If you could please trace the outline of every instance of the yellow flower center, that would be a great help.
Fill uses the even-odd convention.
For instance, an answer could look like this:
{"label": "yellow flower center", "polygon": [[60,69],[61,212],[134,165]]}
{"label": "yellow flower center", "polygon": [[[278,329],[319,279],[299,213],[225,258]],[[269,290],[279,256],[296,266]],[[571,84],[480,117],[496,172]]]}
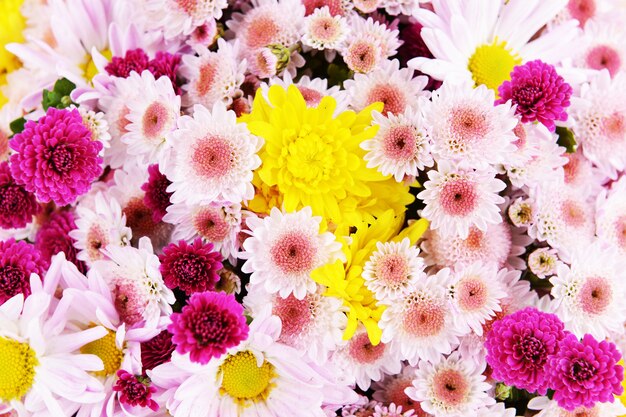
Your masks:
{"label": "yellow flower center", "polygon": [[39,364],[35,353],[27,343],[22,343],[0,336],[0,400],[6,402],[23,397],[30,389],[34,383],[35,367]]}
{"label": "yellow flower center", "polygon": [[266,361],[259,367],[255,355],[249,351],[242,351],[233,355],[229,355],[217,372],[222,374],[222,382],[220,390],[220,394],[229,396],[238,404],[244,406],[249,405],[249,402],[265,401],[275,385],[272,380],[276,377],[275,369],[273,365]]}
{"label": "yellow flower center", "polygon": [[[10,43],[18,43],[24,40],[22,32],[26,25],[25,20],[20,11],[22,5],[24,0],[2,0],[0,3],[0,26],[3,30],[0,30],[0,86],[6,85],[6,75],[21,66],[19,59],[8,51],[5,46]],[[0,108],[8,101],[1,91],[0,94]]]}
{"label": "yellow flower center", "polygon": [[108,329],[108,333],[102,338],[89,343],[83,346],[80,350],[82,354],[92,354],[98,356],[102,361],[104,365],[104,369],[93,373],[96,375],[106,377],[114,374],[120,368],[123,356],[123,351],[117,347],[116,340],[116,333]]}
{"label": "yellow flower center", "polygon": [[332,144],[332,138],[321,136],[316,133],[311,131],[310,127],[304,126],[299,135],[293,138],[291,142],[283,151],[288,172],[293,176],[293,184],[307,192],[313,188],[319,185],[320,181],[328,181],[332,174],[336,172],[337,166],[336,154]]}
{"label": "yellow flower center", "polygon": [[[83,74],[84,79],[90,83],[94,76],[98,74],[99,72],[93,60],[91,53],[87,53],[85,60],[85,62],[81,67]],[[99,52],[110,61],[112,57],[112,52],[108,49]]]}
{"label": "yellow flower center", "polygon": [[510,74],[514,67],[522,63],[522,59],[508,48],[506,42],[499,42],[496,40],[491,44],[485,44],[478,47],[470,58],[468,64],[468,68],[476,85],[484,84],[489,88],[497,92],[498,87],[505,81],[510,80]]}

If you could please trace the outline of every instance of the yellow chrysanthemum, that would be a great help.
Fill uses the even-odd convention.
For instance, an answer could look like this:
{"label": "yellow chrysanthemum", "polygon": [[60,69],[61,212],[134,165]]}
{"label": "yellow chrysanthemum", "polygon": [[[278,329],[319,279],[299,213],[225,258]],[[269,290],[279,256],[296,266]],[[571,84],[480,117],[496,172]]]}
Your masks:
{"label": "yellow chrysanthemum", "polygon": [[[20,10],[24,0],[1,0],[0,5],[0,87],[6,85],[6,75],[12,71],[20,67],[20,61],[5,48],[8,43],[21,42],[24,40],[22,33],[26,25],[25,20]],[[0,91],[0,107],[7,103],[7,98]]]}
{"label": "yellow chrysanthemum", "polygon": [[300,91],[294,85],[286,89],[277,85],[270,87],[268,93],[269,103],[259,91],[253,103],[251,114],[242,116],[241,120],[247,124],[250,131],[266,141],[260,153],[262,165],[255,174],[254,184],[258,193],[248,207],[256,211],[267,212],[274,205],[283,205],[288,213],[310,205],[314,214],[322,216],[329,223],[345,227],[371,221],[377,216],[390,209],[398,215],[403,213],[407,204],[414,200],[407,186],[395,182],[391,176],[384,176],[374,169],[367,168],[363,157],[365,153],[359,146],[362,142],[373,137],[378,129],[371,124],[373,110],[382,110],[382,103],[376,103],[357,113],[348,110],[335,117],[336,101],[331,97],[324,97],[316,108],[308,107]]}
{"label": "yellow chrysanthemum", "polygon": [[415,244],[428,227],[428,223],[424,218],[414,222],[398,234],[404,218],[403,216],[395,216],[393,210],[389,210],[384,213],[369,226],[365,222],[358,226],[357,231],[349,236],[347,240],[343,240],[343,249],[347,260],[345,264],[340,261],[326,265],[313,271],[311,275],[312,279],[328,288],[324,295],[340,298],[348,309],[348,324],[343,338],[348,341],[354,334],[360,321],[366,328],[371,345],[379,345],[382,332],[377,323],[386,307],[378,305],[372,293],[366,286],[362,274],[364,265],[376,249],[376,242],[400,241],[406,237],[410,240],[411,244]]}

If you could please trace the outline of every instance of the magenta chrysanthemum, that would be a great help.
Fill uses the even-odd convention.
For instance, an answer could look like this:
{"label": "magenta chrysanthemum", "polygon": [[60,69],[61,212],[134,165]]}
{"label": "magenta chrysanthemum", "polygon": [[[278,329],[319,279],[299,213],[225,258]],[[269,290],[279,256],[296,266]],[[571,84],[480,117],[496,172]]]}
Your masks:
{"label": "magenta chrysanthemum", "polygon": [[149,178],[147,182],[143,184],[141,188],[145,193],[144,200],[145,204],[152,212],[152,217],[154,222],[157,223],[161,221],[166,212],[167,207],[170,205],[170,197],[173,193],[165,191],[171,183],[164,174],[160,173],[157,163],[148,167]]}
{"label": "magenta chrysanthemum", "polygon": [[123,78],[127,78],[133,70],[140,74],[141,74],[143,70],[147,69],[149,61],[149,57],[142,49],[138,48],[139,49],[128,50],[124,57],[113,57],[109,63],[105,67],[106,72],[110,75]]}
{"label": "magenta chrysanthemum", "polygon": [[554,121],[566,121],[568,116],[566,110],[570,103],[570,97],[573,91],[570,85],[558,74],[553,66],[538,60],[534,60],[514,68],[511,74],[511,80],[503,83],[498,89],[500,97],[495,104],[500,104],[510,100],[517,106],[516,113],[521,116],[523,123],[538,121],[552,131],[556,130]]}
{"label": "magenta chrysanthemum", "polygon": [[172,289],[177,287],[189,295],[196,292],[201,292],[214,289],[216,284],[220,279],[218,272],[222,267],[222,257],[220,253],[214,250],[213,244],[209,243],[203,243],[202,238],[197,238],[191,245],[182,240],[177,244],[172,243],[163,249],[163,253],[160,257],[161,264],[160,268],[166,286]]}
{"label": "magenta chrysanthemum", "polygon": [[32,222],[33,216],[41,210],[41,206],[37,202],[34,195],[25,190],[23,186],[17,184],[11,174],[8,162],[4,162],[0,164],[0,227],[7,229],[16,228],[21,228]]}
{"label": "magenta chrysanthemum", "polygon": [[11,172],[17,183],[23,184],[27,191],[34,192],[38,200],[45,202],[53,201],[60,206],[74,202],[76,198],[89,190],[92,182],[102,173],[102,158],[98,155],[104,145],[100,141],[91,141],[92,133],[83,123],[82,117],[77,109],[69,110],[59,110],[55,108],[49,108],[46,114],[38,122],[28,121],[23,132],[15,135],[10,142],[10,146],[15,152],[11,157]]}
{"label": "magenta chrysanthemum", "polygon": [[236,346],[248,336],[249,329],[244,314],[243,308],[231,294],[211,292],[194,293],[180,313],[173,313],[171,317],[172,322],[167,328],[173,335],[172,341],[176,346],[176,351],[181,354],[190,353],[190,361],[206,364],[211,358],[221,356],[230,348]]}
{"label": "magenta chrysanthemum", "polygon": [[549,360],[548,365],[550,376],[550,388],[554,390],[554,398],[560,407],[570,411],[581,405],[592,409],[597,402],[614,402],[614,395],[621,395],[623,391],[622,382],[624,374],[623,366],[617,364],[622,356],[614,344],[604,340],[599,342],[589,334],[585,335],[580,342],[574,334],[568,334],[560,344],[559,352]]}
{"label": "magenta chrysanthemum", "polygon": [[147,407],[154,411],[159,410],[159,405],[152,399],[152,395],[157,391],[156,388],[150,385],[150,381],[148,377],[134,375],[124,370],[119,370],[117,373],[118,378],[112,390],[119,393],[119,403],[133,407]]}
{"label": "magenta chrysanthemum", "polygon": [[60,252],[64,252],[66,259],[75,264],[82,273],[86,272],[86,265],[81,261],[77,259],[77,251],[74,245],[74,240],[69,236],[69,232],[76,229],[73,212],[63,210],[52,213],[49,218],[41,227],[37,233],[35,243],[36,247],[41,253],[45,260],[50,261],[52,256]]}
{"label": "magenta chrysanthemum", "polygon": [[515,387],[544,395],[550,386],[546,365],[551,356],[555,354],[559,347],[559,342],[565,337],[564,325],[556,315],[541,312],[534,308],[528,307],[494,322],[491,329],[487,335],[485,346],[487,350],[487,361],[493,370],[493,378]]}
{"label": "magenta chrysanthemum", "polygon": [[181,62],[181,56],[177,54],[171,54],[167,52],[158,51],[153,59],[149,61],[147,68],[154,76],[156,80],[162,76],[168,76],[177,95],[181,95],[182,90],[177,80],[177,72]]}
{"label": "magenta chrysanthemum", "polygon": [[0,305],[14,296],[21,293],[25,296],[29,296],[31,292],[30,285],[30,277],[31,273],[35,273],[42,277],[47,267],[47,263],[39,251],[31,244],[11,238],[6,241],[0,241]]}
{"label": "magenta chrysanthemum", "polygon": [[172,342],[172,334],[166,330],[162,330],[158,335],[147,341],[141,343],[141,353],[142,371],[145,372],[154,368],[157,366],[169,361],[175,348],[174,344]]}

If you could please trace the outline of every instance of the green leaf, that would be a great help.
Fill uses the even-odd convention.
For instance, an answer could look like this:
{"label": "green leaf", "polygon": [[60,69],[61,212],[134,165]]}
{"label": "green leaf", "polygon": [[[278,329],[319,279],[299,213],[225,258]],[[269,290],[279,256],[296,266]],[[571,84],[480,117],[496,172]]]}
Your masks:
{"label": "green leaf", "polygon": [[10,124],[10,128],[14,135],[22,132],[23,131],[25,126],[26,120],[24,117],[22,117],[12,121]]}
{"label": "green leaf", "polygon": [[557,143],[561,146],[565,147],[568,153],[574,153],[577,148],[577,144],[576,140],[572,131],[564,127],[557,127],[556,132],[559,137]]}
{"label": "green leaf", "polygon": [[66,108],[75,103],[71,99],[70,94],[76,87],[76,85],[70,81],[64,78],[57,80],[52,91],[43,89],[42,100],[42,105],[44,110],[48,110],[48,108],[52,107],[60,109]]}
{"label": "green leaf", "polygon": [[58,93],[59,95],[64,96],[69,96],[72,91],[76,88],[76,85],[72,82],[65,78],[60,78],[62,79],[57,80],[54,86],[54,91]]}

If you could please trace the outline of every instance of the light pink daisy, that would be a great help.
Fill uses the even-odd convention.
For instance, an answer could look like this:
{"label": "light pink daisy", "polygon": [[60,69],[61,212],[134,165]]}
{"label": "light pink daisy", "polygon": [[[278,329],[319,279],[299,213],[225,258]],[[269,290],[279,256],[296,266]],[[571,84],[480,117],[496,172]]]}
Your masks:
{"label": "light pink daisy", "polygon": [[219,19],[223,16],[223,11],[228,5],[227,0],[144,0],[143,5],[146,16],[145,20],[151,29],[157,29],[162,30],[166,38],[174,38],[183,35],[190,35],[196,28]]}
{"label": "light pink daisy", "polygon": [[588,20],[584,26],[583,36],[581,40],[582,47],[576,50],[576,55],[574,59],[574,64],[578,67],[596,70],[607,69],[612,77],[616,76],[619,72],[623,72],[625,68],[626,58],[626,30],[619,20],[599,16],[595,18]]}
{"label": "light pink daisy", "polygon": [[304,20],[305,29],[302,39],[303,44],[312,49],[328,51],[333,53],[325,53],[329,60],[334,59],[335,52],[347,36],[349,32],[349,27],[345,17],[338,15],[331,15],[328,6],[320,8],[316,8],[312,14],[307,16]]}
{"label": "light pink daisy", "polygon": [[262,219],[251,217],[246,220],[250,236],[243,243],[243,252],[238,256],[246,261],[242,267],[242,272],[251,273],[250,281],[251,285],[262,285],[270,294],[277,293],[284,298],[292,294],[300,300],[317,289],[315,282],[310,277],[310,273],[315,269],[338,259],[345,259],[340,244],[330,232],[320,233],[321,217],[312,215],[311,208],[307,206],[299,211],[291,213],[284,213],[274,207],[268,216]]}
{"label": "light pink daisy", "polygon": [[626,254],[626,178],[622,177],[620,180],[612,184],[610,190],[601,193],[596,202],[596,232],[598,237],[617,247],[622,254]]}
{"label": "light pink daisy", "polygon": [[252,199],[255,193],[252,184],[252,170],[258,168],[261,162],[257,154],[263,143],[262,139],[250,134],[245,124],[237,122],[235,112],[227,110],[223,103],[215,103],[211,111],[201,105],[195,105],[193,116],[184,116],[179,119],[178,128],[172,135],[173,155],[168,162],[165,173],[172,183],[166,191],[173,192],[171,203],[187,202],[187,204],[210,203],[217,201],[230,201],[234,203]]}
{"label": "light pink daisy", "polygon": [[542,248],[539,248],[535,250],[528,255],[528,266],[531,272],[537,276],[537,277],[542,279],[555,274],[560,263],[556,250],[546,247]]}
{"label": "light pink daisy", "polygon": [[407,364],[403,364],[402,371],[394,375],[388,375],[380,381],[372,383],[372,388],[374,392],[372,396],[374,400],[387,404],[394,404],[402,407],[404,411],[414,410],[414,417],[426,417],[422,409],[419,402],[415,401],[408,396],[405,391],[407,388],[412,386],[412,382],[415,376],[416,368]]}
{"label": "light pink daisy", "polygon": [[431,229],[439,229],[443,235],[453,235],[457,234],[462,238],[466,238],[471,227],[474,226],[483,231],[487,230],[489,224],[496,224],[502,222],[498,205],[505,201],[497,194],[505,188],[505,182],[495,178],[495,172],[491,170],[476,170],[443,160],[438,163],[437,170],[429,170],[428,175],[429,180],[425,182],[424,189],[416,196],[424,201],[425,207],[422,212],[422,216],[431,222]]}

